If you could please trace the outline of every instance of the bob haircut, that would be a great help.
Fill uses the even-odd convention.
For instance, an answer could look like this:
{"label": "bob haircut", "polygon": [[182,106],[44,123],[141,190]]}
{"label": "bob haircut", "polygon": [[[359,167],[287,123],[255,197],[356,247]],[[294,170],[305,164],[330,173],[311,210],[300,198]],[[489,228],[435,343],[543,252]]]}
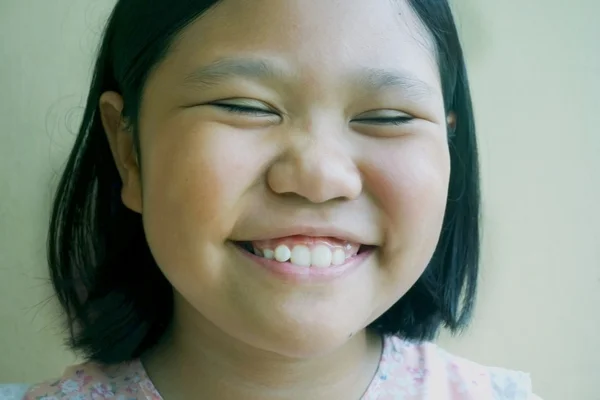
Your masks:
{"label": "bob haircut", "polygon": [[[48,257],[51,282],[66,316],[70,347],[82,353],[88,360],[111,364],[138,358],[157,343],[169,328],[173,315],[173,289],[153,259],[144,234],[141,216],[127,209],[120,199],[121,181],[112,156],[99,113],[99,98],[104,91],[117,91],[124,97],[123,119],[127,121],[139,150],[138,119],[144,86],[150,74],[167,55],[178,33],[221,0],[159,0],[149,3],[145,0],[118,0],[104,32],[81,125],[55,195],[48,236]],[[411,289],[394,305],[367,328],[381,333],[398,335],[409,340],[431,340],[443,326],[456,333],[466,326],[472,313],[477,283],[480,244],[479,231],[479,171],[474,119],[463,53],[448,0],[407,0],[431,34],[436,49],[446,112],[455,114],[456,123],[447,133],[451,160],[451,175],[444,222],[439,243],[427,268]]]}

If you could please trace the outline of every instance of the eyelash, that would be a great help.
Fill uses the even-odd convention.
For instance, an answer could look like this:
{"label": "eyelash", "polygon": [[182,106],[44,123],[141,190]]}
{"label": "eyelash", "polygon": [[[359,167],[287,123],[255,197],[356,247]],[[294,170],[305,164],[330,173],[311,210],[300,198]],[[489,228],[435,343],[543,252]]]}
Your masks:
{"label": "eyelash", "polygon": [[251,107],[242,106],[233,104],[226,104],[218,103],[214,105],[227,111],[237,114],[257,116],[269,116],[276,115],[275,113],[267,110]]}
{"label": "eyelash", "polygon": [[353,121],[357,122],[367,122],[376,125],[402,125],[411,122],[414,118],[407,116],[400,116],[402,117],[384,118],[367,118],[355,120]]}
{"label": "eyelash", "polygon": [[[229,112],[237,114],[255,116],[272,116],[277,114],[270,111],[252,107],[249,107],[232,104],[217,104],[214,105]],[[364,122],[376,125],[402,125],[411,122],[414,118],[407,116],[398,116],[400,117],[386,118],[366,118],[354,120],[354,122]]]}

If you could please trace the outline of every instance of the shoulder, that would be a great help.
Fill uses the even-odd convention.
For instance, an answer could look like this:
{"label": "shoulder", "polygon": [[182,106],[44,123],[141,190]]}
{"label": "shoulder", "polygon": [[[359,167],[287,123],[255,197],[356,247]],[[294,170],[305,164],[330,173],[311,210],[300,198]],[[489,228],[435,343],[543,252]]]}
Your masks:
{"label": "shoulder", "polygon": [[505,400],[529,400],[540,399],[533,395],[529,375],[523,372],[484,366],[449,353],[430,342],[414,343],[408,342],[396,337],[386,337],[381,367],[380,368],[389,379],[388,387],[395,386],[410,387],[410,391],[433,398],[459,400],[482,399]]}
{"label": "shoulder", "polygon": [[138,360],[133,362],[112,366],[106,366],[94,363],[88,363],[72,366],[66,369],[62,377],[31,386],[24,395],[23,400],[81,400],[110,398],[129,399],[136,399],[140,398],[152,400],[161,400]]}

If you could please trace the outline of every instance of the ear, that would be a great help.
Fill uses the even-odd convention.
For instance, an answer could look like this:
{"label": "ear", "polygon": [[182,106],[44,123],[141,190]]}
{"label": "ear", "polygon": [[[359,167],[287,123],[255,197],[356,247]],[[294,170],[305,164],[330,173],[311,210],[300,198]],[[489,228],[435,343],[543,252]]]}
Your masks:
{"label": "ear", "polygon": [[105,92],[100,96],[99,106],[102,122],[118,172],[122,181],[122,186],[121,197],[124,205],[133,211],[138,213],[142,213],[142,188],[140,168],[134,142],[133,134],[129,131],[122,117],[123,105],[123,100],[120,94],[113,92]]}
{"label": "ear", "polygon": [[455,112],[451,111],[452,112],[449,112],[446,119],[447,127],[450,136],[454,136],[453,135],[456,129],[456,116]]}

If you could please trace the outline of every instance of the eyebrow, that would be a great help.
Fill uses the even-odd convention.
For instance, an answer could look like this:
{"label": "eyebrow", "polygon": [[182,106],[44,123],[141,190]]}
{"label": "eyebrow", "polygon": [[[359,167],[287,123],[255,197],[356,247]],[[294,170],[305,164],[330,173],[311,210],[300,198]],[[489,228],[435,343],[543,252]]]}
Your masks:
{"label": "eyebrow", "polygon": [[379,68],[366,68],[357,73],[356,78],[359,85],[369,90],[374,91],[389,88],[396,88],[405,93],[415,96],[431,96],[438,92],[428,83],[417,77],[412,73],[405,70],[391,70]]}
{"label": "eyebrow", "polygon": [[[211,87],[228,80],[236,78],[245,78],[253,80],[293,80],[294,73],[284,65],[268,59],[258,58],[223,58],[198,68],[186,76],[184,82],[189,85],[204,87]],[[432,95],[438,92],[431,85],[420,79],[410,72],[402,69],[362,68],[351,74],[352,80],[356,86],[370,91],[377,91],[388,88],[397,88],[409,95],[419,97]]]}
{"label": "eyebrow", "polygon": [[212,86],[226,80],[239,77],[259,80],[280,79],[287,79],[291,74],[282,66],[272,61],[266,59],[250,58],[222,58],[210,64],[198,68],[186,76],[184,82],[188,84],[204,86]]}

